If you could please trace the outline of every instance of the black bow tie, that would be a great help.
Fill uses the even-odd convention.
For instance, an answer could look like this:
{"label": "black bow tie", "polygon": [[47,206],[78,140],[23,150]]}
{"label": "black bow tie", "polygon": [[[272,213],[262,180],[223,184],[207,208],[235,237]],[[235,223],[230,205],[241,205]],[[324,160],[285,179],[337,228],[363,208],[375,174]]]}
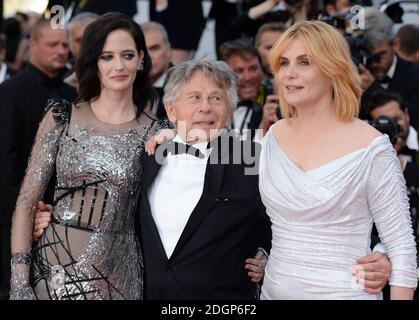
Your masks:
{"label": "black bow tie", "polygon": [[387,74],[385,77],[378,81],[382,84],[389,84],[391,80],[391,79]]}
{"label": "black bow tie", "polygon": [[250,100],[241,100],[243,101],[239,101],[237,107],[245,107],[251,109],[254,107],[254,101]]}
{"label": "black bow tie", "polygon": [[173,141],[172,141],[168,143],[167,148],[167,153],[174,155],[183,154],[187,154],[192,155],[201,159],[205,158],[204,154],[198,149],[190,145]]}

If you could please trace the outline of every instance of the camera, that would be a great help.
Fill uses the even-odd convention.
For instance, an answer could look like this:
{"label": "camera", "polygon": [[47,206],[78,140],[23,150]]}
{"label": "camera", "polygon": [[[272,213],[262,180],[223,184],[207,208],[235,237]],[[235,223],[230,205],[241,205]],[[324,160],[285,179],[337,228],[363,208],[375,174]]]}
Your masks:
{"label": "camera", "polygon": [[348,12],[346,13],[336,13],[330,16],[322,16],[320,20],[329,24],[342,31],[344,34],[345,39],[349,46],[353,62],[358,66],[361,64],[368,68],[371,64],[376,62],[380,62],[381,58],[380,54],[371,54],[367,47],[367,43],[366,38],[362,35],[354,35],[345,33],[346,29],[346,23],[352,19],[356,14],[354,13]]}
{"label": "camera", "polygon": [[346,12],[348,13],[342,12],[344,13],[338,12],[336,13],[335,13],[330,16],[326,16],[322,15],[320,18],[320,20],[327,23],[344,32],[345,32],[346,28],[346,22],[351,20],[355,15],[354,13]]}
{"label": "camera", "polygon": [[381,116],[379,117],[373,121],[371,121],[371,125],[383,134],[384,134],[388,135],[390,140],[393,145],[396,143],[398,136],[399,138],[400,129],[399,125],[391,118],[387,116]]}
{"label": "camera", "polygon": [[[273,82],[269,79],[267,79],[262,82],[262,83],[264,90],[265,96],[265,100],[268,95],[273,95],[274,93]],[[279,100],[278,102],[278,107],[276,110],[276,114],[278,118],[279,119],[283,118],[282,117],[279,106]]]}
{"label": "camera", "polygon": [[367,42],[364,36],[361,35],[357,36],[345,35],[345,38],[349,46],[353,62],[358,66],[361,64],[368,68],[372,63],[376,63],[380,62],[381,58],[381,54],[371,54],[367,47]]}

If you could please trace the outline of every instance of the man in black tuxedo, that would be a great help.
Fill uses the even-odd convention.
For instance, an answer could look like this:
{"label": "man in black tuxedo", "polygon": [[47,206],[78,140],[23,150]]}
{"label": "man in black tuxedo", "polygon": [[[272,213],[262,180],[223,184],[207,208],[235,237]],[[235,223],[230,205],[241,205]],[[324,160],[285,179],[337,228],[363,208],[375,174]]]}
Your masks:
{"label": "man in black tuxedo", "polygon": [[[76,96],[75,90],[63,82],[60,71],[65,67],[68,55],[68,44],[66,31],[58,29],[52,29],[49,20],[42,20],[34,25],[29,43],[31,50],[29,62],[24,70],[0,85],[0,112],[2,121],[0,127],[0,221],[1,235],[0,242],[1,288],[0,293],[2,298],[7,298],[10,273],[10,224],[21,182],[23,178],[38,126],[42,118],[49,98],[58,97],[73,101]],[[52,187],[47,194],[47,199],[52,199]]]}
{"label": "man in black tuxedo", "polygon": [[419,65],[405,60],[396,55],[393,46],[394,35],[392,30],[393,24],[390,18],[383,13],[373,8],[367,8],[365,16],[366,29],[364,31],[369,51],[373,56],[373,61],[366,67],[360,66],[360,73],[364,92],[362,98],[362,106],[360,112],[360,117],[366,119],[368,115],[365,110],[367,102],[374,92],[386,90],[400,94],[404,103],[408,108],[411,124],[417,131],[419,127]]}
{"label": "man in black tuxedo", "polygon": [[[169,120],[177,126],[178,134],[172,142],[159,146],[153,156],[143,155],[143,168],[144,174],[138,208],[140,235],[144,255],[146,299],[251,299],[255,297],[257,287],[250,280],[244,261],[255,254],[260,246],[269,249],[271,237],[270,225],[259,197],[256,161],[260,147],[253,143],[241,141],[234,137],[227,139],[228,132],[224,131],[237,101],[236,87],[238,78],[225,63],[203,59],[184,62],[169,71],[168,82],[165,88],[164,101]],[[176,149],[186,149],[185,145],[190,139],[193,147],[184,154],[176,154]],[[236,146],[253,153],[237,151]]]}
{"label": "man in black tuxedo", "polygon": [[269,123],[272,124],[279,120],[278,113],[279,104],[272,101],[278,101],[278,97],[273,94],[273,82],[269,79],[265,79],[262,65],[262,61],[258,51],[251,42],[244,39],[237,39],[222,44],[220,48],[220,58],[227,63],[239,77],[238,95],[240,100],[237,107],[234,112],[231,127],[240,131],[242,138],[246,139],[249,132],[251,139],[256,139],[256,141],[260,141],[263,135],[258,129],[265,128]]}

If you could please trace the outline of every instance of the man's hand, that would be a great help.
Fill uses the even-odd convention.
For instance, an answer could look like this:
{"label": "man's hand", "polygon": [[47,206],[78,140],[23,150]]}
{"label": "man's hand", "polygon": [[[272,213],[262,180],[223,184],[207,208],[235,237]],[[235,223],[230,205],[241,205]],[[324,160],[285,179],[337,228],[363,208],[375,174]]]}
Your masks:
{"label": "man's hand", "polygon": [[44,231],[48,226],[51,220],[52,209],[52,205],[46,205],[43,201],[39,201],[38,204],[38,208],[35,215],[34,224],[34,228],[32,238],[33,242],[37,241]]}
{"label": "man's hand", "polygon": [[364,291],[370,294],[375,295],[379,294],[386,284],[390,276],[391,268],[391,264],[388,259],[387,256],[379,252],[375,252],[375,253],[361,258],[357,260],[357,264],[352,267],[352,273],[358,283],[362,284],[364,288]]}
{"label": "man's hand", "polygon": [[245,269],[251,270],[248,272],[248,276],[251,277],[251,281],[255,283],[258,283],[263,279],[264,275],[264,270],[268,259],[267,258],[263,253],[262,251],[258,251],[253,259],[251,258],[246,259]]}
{"label": "man's hand", "polygon": [[372,84],[375,80],[374,76],[372,74],[366,67],[361,64],[359,66],[359,72],[361,80],[361,87],[363,91],[367,90]]}

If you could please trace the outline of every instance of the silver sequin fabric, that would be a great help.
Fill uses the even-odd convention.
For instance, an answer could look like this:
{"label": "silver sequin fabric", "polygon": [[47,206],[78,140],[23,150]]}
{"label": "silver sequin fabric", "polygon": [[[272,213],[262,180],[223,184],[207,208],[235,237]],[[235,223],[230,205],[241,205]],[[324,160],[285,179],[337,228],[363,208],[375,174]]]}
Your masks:
{"label": "silver sequin fabric", "polygon": [[152,131],[149,127],[151,121],[138,119],[119,125],[114,125],[101,122],[92,112],[90,105],[84,104],[78,107],[73,106],[70,124],[61,124],[54,120],[50,110],[47,114],[39,129],[25,178],[22,186],[13,221],[12,236],[12,253],[16,255],[30,247],[30,239],[34,210],[38,200],[40,200],[53,170],[56,169],[57,181],[52,221],[32,250],[31,285],[26,281],[29,266],[15,264],[12,276],[12,285],[11,297],[18,299],[33,298],[30,286],[36,299],[80,300],[115,299],[143,299],[143,262],[139,244],[135,231],[135,213],[137,192],[141,182],[140,156],[143,151],[144,142]]}
{"label": "silver sequin fabric", "polygon": [[382,295],[370,295],[364,292],[362,286],[354,281],[351,270],[357,259],[370,253],[370,238],[373,221],[376,225],[379,235],[392,265],[390,285],[413,288],[417,286],[416,267],[416,248],[413,233],[405,184],[396,154],[386,135],[378,137],[368,146],[312,170],[304,172],[295,165],[283,151],[270,130],[264,138],[260,164],[260,177],[259,184],[261,197],[272,223],[272,247],[266,268],[261,297],[265,300],[279,299],[381,299]]}

